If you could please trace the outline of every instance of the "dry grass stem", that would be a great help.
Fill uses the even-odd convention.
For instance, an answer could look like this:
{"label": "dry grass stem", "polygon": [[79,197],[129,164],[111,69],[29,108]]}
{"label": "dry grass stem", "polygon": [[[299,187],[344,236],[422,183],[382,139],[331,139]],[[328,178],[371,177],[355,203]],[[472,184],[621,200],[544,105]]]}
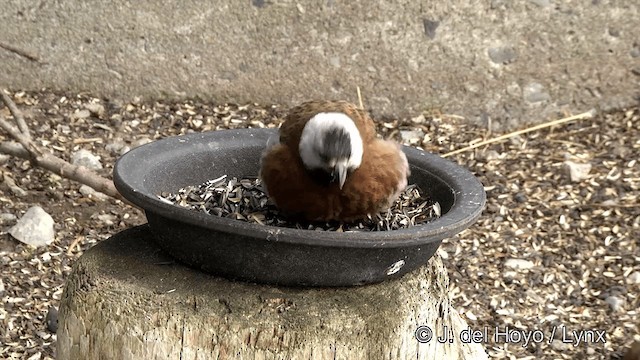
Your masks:
{"label": "dry grass stem", "polygon": [[562,124],[569,122],[578,120],[591,119],[595,114],[595,110],[590,110],[590,111],[564,118],[551,121],[541,124],[524,129],[516,131],[473,144],[472,145],[455,150],[442,155],[442,157],[447,157],[464,152],[483,146],[502,141],[518,135]]}

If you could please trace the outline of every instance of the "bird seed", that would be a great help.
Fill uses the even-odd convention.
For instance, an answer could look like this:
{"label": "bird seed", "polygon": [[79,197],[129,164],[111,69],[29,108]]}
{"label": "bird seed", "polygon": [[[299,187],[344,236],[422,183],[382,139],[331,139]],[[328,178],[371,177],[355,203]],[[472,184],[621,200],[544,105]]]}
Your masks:
{"label": "bird seed", "polygon": [[209,180],[199,185],[185,187],[174,193],[163,192],[158,198],[168,203],[213,215],[257,224],[300,229],[327,231],[384,231],[400,229],[426,223],[440,216],[441,210],[439,203],[434,201],[416,185],[409,185],[400,195],[389,210],[377,214],[361,221],[348,223],[333,221],[324,223],[320,222],[303,222],[293,221],[281,215],[276,207],[267,196],[259,178],[244,178],[239,180],[234,177],[229,180],[226,175],[215,179]]}

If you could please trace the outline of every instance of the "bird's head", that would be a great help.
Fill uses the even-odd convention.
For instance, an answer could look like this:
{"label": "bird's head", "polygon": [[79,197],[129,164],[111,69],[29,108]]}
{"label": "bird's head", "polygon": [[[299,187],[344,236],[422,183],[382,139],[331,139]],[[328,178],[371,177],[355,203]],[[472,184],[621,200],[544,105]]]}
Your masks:
{"label": "bird's head", "polygon": [[328,174],[332,182],[337,182],[342,190],[348,174],[360,166],[363,154],[363,142],[359,132],[352,119],[344,113],[336,112],[326,112],[317,114],[308,121],[303,130],[299,145],[300,156],[305,167],[311,170],[319,170]]}

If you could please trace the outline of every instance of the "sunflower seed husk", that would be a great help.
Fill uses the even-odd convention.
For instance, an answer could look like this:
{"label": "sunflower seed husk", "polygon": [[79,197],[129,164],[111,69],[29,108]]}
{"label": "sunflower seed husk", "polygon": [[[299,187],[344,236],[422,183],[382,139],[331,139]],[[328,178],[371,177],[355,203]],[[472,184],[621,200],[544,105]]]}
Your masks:
{"label": "sunflower seed husk", "polygon": [[176,193],[162,192],[158,197],[163,201],[216,216],[229,218],[258,224],[303,229],[345,232],[352,231],[387,231],[407,228],[428,222],[440,216],[440,205],[431,199],[416,185],[409,185],[400,195],[390,209],[358,222],[347,223],[333,222],[321,223],[299,222],[293,221],[279,214],[278,210],[268,198],[262,186],[261,180],[257,178],[248,178],[238,179],[234,177],[229,179],[225,175],[218,178],[207,181],[199,185],[189,186],[179,189]]}

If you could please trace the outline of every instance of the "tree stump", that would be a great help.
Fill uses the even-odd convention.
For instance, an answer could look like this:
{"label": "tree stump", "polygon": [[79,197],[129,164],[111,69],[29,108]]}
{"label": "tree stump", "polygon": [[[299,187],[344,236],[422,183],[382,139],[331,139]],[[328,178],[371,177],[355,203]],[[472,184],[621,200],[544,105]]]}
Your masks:
{"label": "tree stump", "polygon": [[[399,279],[368,286],[341,288],[303,288],[279,287],[231,281],[194,270],[174,261],[154,244],[147,226],[143,225],[120,233],[88,250],[76,263],[67,281],[60,309],[57,349],[58,359],[383,359],[487,359],[482,344],[463,343],[457,335],[468,326],[451,305],[448,293],[449,279],[440,257],[435,255],[427,265]],[[427,326],[433,329],[433,340],[422,343],[416,340],[416,329],[422,326],[419,336],[428,336]],[[438,341],[445,327],[454,338],[445,342]]]}

